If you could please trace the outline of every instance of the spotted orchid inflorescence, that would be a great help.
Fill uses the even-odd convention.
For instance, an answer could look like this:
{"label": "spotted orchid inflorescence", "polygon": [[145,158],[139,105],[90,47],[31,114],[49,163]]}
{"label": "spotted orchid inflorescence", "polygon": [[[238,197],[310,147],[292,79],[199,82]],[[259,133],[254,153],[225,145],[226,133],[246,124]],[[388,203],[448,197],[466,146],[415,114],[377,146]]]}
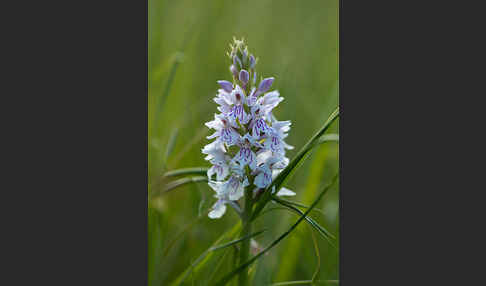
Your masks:
{"label": "spotted orchid inflorescence", "polygon": [[[219,218],[226,212],[226,205],[230,205],[240,212],[239,199],[244,196],[244,192],[251,192],[254,197],[271,184],[273,178],[284,168],[288,165],[289,160],[285,155],[285,150],[294,148],[284,142],[290,127],[291,121],[278,121],[271,112],[283,99],[277,90],[269,91],[274,79],[273,77],[261,79],[257,87],[257,74],[255,68],[257,60],[249,51],[243,40],[234,40],[234,44],[230,45],[231,50],[228,54],[232,62],[230,70],[233,76],[233,82],[222,80],[218,81],[220,88],[214,100],[219,106],[217,108],[220,113],[214,115],[214,120],[206,123],[207,127],[214,129],[215,133],[206,138],[216,140],[202,148],[202,153],[208,155],[204,158],[213,165],[207,172],[209,185],[216,193],[217,202],[213,206],[209,214],[209,218]],[[277,195],[296,195],[291,191],[282,187]]]}

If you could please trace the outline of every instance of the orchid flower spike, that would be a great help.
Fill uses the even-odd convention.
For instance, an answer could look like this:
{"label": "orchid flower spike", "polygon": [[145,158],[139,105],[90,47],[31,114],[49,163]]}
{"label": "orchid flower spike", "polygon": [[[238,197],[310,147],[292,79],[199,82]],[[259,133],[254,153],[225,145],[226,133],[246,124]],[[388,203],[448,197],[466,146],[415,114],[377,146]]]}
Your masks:
{"label": "orchid flower spike", "polygon": [[[280,171],[288,165],[289,160],[285,155],[286,149],[294,148],[284,141],[290,128],[290,121],[278,121],[272,112],[283,99],[277,90],[269,91],[274,81],[273,77],[264,78],[257,86],[256,77],[256,65],[257,61],[254,55],[249,52],[247,47],[242,40],[235,40],[228,55],[231,61],[230,71],[234,81],[218,80],[219,88],[214,100],[218,105],[217,109],[220,113],[214,115],[214,119],[204,124],[215,132],[206,139],[215,139],[201,150],[206,155],[205,160],[209,161],[212,165],[207,173],[209,186],[215,191],[216,201],[208,215],[212,220],[223,216],[228,205],[241,213],[238,200],[244,197],[245,192],[257,193],[267,189]],[[282,187],[276,194],[285,196],[296,195],[293,191]],[[270,191],[275,192],[275,186]]]}

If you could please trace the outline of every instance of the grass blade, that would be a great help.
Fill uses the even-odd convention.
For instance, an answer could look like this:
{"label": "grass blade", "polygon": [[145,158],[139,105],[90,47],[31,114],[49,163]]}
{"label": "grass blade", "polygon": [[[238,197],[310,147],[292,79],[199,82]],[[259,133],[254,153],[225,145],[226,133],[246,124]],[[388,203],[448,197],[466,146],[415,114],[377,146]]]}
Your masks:
{"label": "grass blade", "polygon": [[[279,200],[294,206],[306,209],[310,207],[306,205],[301,203],[288,200],[284,199],[283,199],[280,197],[278,197]],[[320,209],[315,208],[311,211],[318,212],[322,215],[325,215],[325,213]],[[260,213],[263,214],[263,213],[264,212]],[[286,209],[285,207],[284,209]]]}
{"label": "grass blade", "polygon": [[183,58],[183,53],[181,52],[177,52],[173,57],[172,64],[168,78],[165,87],[164,91],[162,95],[156,104],[155,109],[154,117],[155,119],[153,126],[153,131],[157,132],[159,115],[162,112],[164,104],[170,92],[175,76],[178,67],[181,62],[182,62]]}
{"label": "grass blade", "polygon": [[304,146],[298,153],[285,169],[281,171],[278,175],[266,189],[262,196],[253,213],[252,220],[256,218],[260,212],[270,200],[272,196],[271,197],[271,191],[274,185],[277,193],[283,184],[290,178],[292,173],[303,163],[304,159],[308,156],[308,152],[319,143],[319,139],[328,129],[333,122],[338,118],[339,114],[339,106],[329,117],[326,121],[322,127]]}
{"label": "grass blade", "polygon": [[304,213],[297,208],[277,198],[273,197],[272,200],[279,204],[284,206],[288,208],[288,209],[301,215],[301,216],[305,216],[306,221],[315,229],[327,240],[329,244],[335,248],[337,247],[333,244],[332,240],[335,240],[335,236],[334,236],[328,231],[323,227],[320,225],[313,219],[304,214]]}
{"label": "grass blade", "polygon": [[312,277],[312,282],[316,281],[320,271],[321,263],[320,251],[318,245],[317,240],[313,231],[311,231],[311,235],[314,246],[314,248],[317,260],[316,267],[315,271]]}
{"label": "grass blade", "polygon": [[213,251],[228,247],[238,243],[245,240],[249,239],[258,235],[266,231],[266,229],[259,231],[248,235],[243,237],[229,242],[221,245],[215,246],[210,248],[209,251]]}
{"label": "grass blade", "polygon": [[321,192],[311,205],[306,211],[288,230],[275,240],[267,247],[256,255],[244,263],[239,266],[234,270],[224,277],[217,283],[214,285],[221,286],[226,285],[230,280],[240,272],[244,270],[264,254],[280,242],[284,238],[292,232],[305,218],[310,212],[317,204],[324,195],[336,181],[338,179],[338,175],[335,175],[331,183],[324,187]]}
{"label": "grass blade", "polygon": [[207,176],[199,176],[195,177],[188,177],[180,179],[173,181],[166,185],[166,186],[162,192],[160,193],[163,194],[164,194],[176,188],[186,184],[199,182],[206,181],[208,180]]}
{"label": "grass blade", "polygon": [[177,128],[175,128],[172,132],[168,142],[167,145],[165,153],[163,159],[163,165],[162,169],[166,168],[168,159],[174,148],[178,135],[179,129]]}
{"label": "grass blade", "polygon": [[[212,252],[205,250],[201,256],[197,258],[196,261],[199,259],[200,261],[197,265],[193,262],[185,271],[181,273],[177,279],[171,284],[172,286],[176,285],[180,285],[189,273],[193,271],[197,272],[198,268],[204,266],[204,264],[208,262],[214,252]],[[241,227],[241,222],[237,224],[234,227],[223,234],[215,241],[211,247],[213,247],[219,244],[223,239],[232,237],[238,233],[240,231]],[[201,257],[204,258],[203,260],[200,260],[200,258]]]}
{"label": "grass blade", "polygon": [[[201,254],[177,280],[172,285],[181,285],[192,271],[194,269],[203,261],[209,261],[210,256],[209,255],[211,252],[229,247],[245,240],[251,239],[251,238],[256,236],[262,233],[267,230],[263,230],[251,234],[246,236],[229,242],[221,245],[212,246]],[[233,228],[230,232],[230,236],[235,233],[234,229],[238,228]],[[224,238],[224,234],[223,236],[219,238],[215,244],[222,240]]]}
{"label": "grass blade", "polygon": [[209,168],[205,167],[191,167],[193,168],[188,168],[178,169],[166,172],[163,176],[164,177],[180,176],[185,175],[206,175]]}

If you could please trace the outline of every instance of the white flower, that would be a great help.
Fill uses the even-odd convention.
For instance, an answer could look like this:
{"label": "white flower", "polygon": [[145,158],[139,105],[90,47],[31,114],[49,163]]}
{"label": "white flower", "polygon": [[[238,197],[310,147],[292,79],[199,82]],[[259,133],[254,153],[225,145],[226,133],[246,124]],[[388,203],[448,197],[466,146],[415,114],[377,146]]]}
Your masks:
{"label": "white flower", "polygon": [[209,139],[218,138],[217,140],[224,142],[227,146],[231,146],[237,143],[240,137],[239,133],[230,125],[227,118],[223,115],[218,115],[214,114],[215,119],[204,124],[208,127],[216,130],[216,132],[205,138]]}
{"label": "white flower", "polygon": [[207,155],[204,160],[207,160],[213,163],[214,162],[218,162],[226,160],[226,150],[223,143],[221,141],[217,140],[207,145],[202,149],[202,153]]}
{"label": "white flower", "polygon": [[221,182],[209,181],[209,186],[215,191],[216,191],[215,197],[218,199],[214,205],[213,204],[212,209],[209,213],[208,216],[213,219],[218,218],[220,218],[226,211],[226,204],[230,202],[228,195],[220,191],[221,186],[223,183]]}
{"label": "white flower", "polygon": [[256,105],[251,108],[252,118],[251,123],[250,121],[249,127],[252,131],[252,136],[257,140],[261,138],[265,133],[269,131],[269,127],[265,119],[264,112],[261,111],[261,107],[260,105]]}
{"label": "white flower", "polygon": [[227,201],[221,199],[217,199],[219,200],[213,205],[212,210],[208,213],[209,218],[214,219],[222,217],[226,211],[226,205]]}
{"label": "white flower", "polygon": [[261,97],[257,100],[257,104],[260,105],[261,111],[262,113],[266,115],[270,113],[282,100],[283,102],[283,97],[279,97],[280,93],[276,90],[271,92],[266,93],[263,97]]}
{"label": "white flower", "polygon": [[246,112],[244,108],[244,104],[246,104],[246,99],[245,92],[237,84],[235,88],[232,92],[229,97],[229,101],[228,103],[233,105],[228,115],[228,116],[233,127],[239,128],[236,119],[238,119],[241,124],[247,124],[251,118]]}
{"label": "white flower", "polygon": [[267,165],[263,165],[263,166],[257,168],[258,172],[259,171],[257,176],[255,178],[254,182],[255,186],[256,186],[263,189],[267,187],[272,181],[272,171]]}
{"label": "white flower", "polygon": [[251,170],[255,170],[257,161],[255,152],[252,150],[252,146],[261,147],[261,144],[254,140],[252,136],[247,133],[244,137],[240,138],[237,144],[240,148],[239,152],[236,155],[233,159],[234,162],[238,162],[241,170],[247,165],[249,166]]}
{"label": "white flower", "polygon": [[284,157],[283,155],[278,153],[274,154],[269,150],[265,150],[267,151],[262,152],[257,156],[257,160],[258,166],[255,171],[257,175],[255,178],[254,183],[257,187],[262,188],[266,188],[272,182],[275,177],[275,173],[277,173],[288,165],[289,161],[288,158]]}
{"label": "white flower", "polygon": [[210,178],[215,174],[218,181],[224,180],[227,176],[229,173],[229,166],[225,163],[227,162],[220,162],[222,161],[213,163],[214,164],[209,170],[208,168],[207,174],[208,178]]}

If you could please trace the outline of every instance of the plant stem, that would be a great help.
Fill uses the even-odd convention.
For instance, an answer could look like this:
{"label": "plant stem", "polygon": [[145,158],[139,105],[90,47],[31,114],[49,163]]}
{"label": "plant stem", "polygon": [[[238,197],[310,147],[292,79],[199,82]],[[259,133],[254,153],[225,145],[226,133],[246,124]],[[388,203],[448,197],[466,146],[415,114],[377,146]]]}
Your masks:
{"label": "plant stem", "polygon": [[[242,222],[243,226],[240,237],[244,237],[249,235],[251,233],[252,227],[251,219],[253,203],[252,196],[252,191],[248,188],[245,192],[245,205],[243,214],[242,218]],[[240,259],[239,264],[242,264],[249,260],[250,247],[250,243],[251,239],[247,239],[242,242],[240,253]],[[248,286],[248,269],[240,272],[238,280],[239,282],[239,286]]]}

